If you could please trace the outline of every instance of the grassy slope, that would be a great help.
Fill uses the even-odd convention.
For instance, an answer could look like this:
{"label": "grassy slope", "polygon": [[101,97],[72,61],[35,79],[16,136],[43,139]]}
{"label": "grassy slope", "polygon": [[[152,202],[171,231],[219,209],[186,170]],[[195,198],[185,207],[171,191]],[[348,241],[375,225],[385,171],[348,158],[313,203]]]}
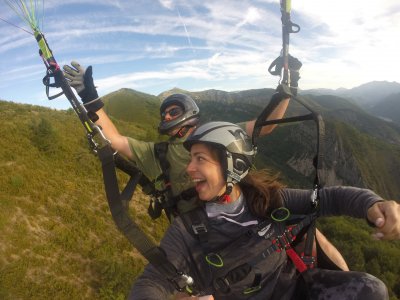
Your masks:
{"label": "grassy slope", "polygon": [[[60,112],[38,107],[0,102],[0,112],[4,133],[0,142],[0,165],[2,170],[0,179],[0,299],[124,299],[134,278],[143,269],[144,261],[117,230],[112,221],[104,195],[101,174],[96,157],[88,151],[87,143],[83,137],[83,129],[74,114],[70,112]],[[165,220],[159,220],[159,226],[151,226],[150,221],[145,212],[146,201],[142,197],[137,199],[133,213],[143,222],[147,224],[146,229],[155,239],[159,239],[166,225]],[[47,147],[37,143],[41,138],[40,134],[35,133],[43,119],[50,124],[51,130],[42,132],[46,138],[52,140],[52,144]]]}

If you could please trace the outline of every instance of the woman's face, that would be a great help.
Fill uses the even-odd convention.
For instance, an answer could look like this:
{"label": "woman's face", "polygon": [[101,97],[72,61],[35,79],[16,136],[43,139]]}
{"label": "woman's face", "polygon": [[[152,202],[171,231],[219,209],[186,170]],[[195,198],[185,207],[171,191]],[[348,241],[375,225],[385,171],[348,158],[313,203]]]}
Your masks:
{"label": "woman's face", "polygon": [[196,184],[195,187],[200,199],[204,201],[209,201],[213,199],[217,196],[222,195],[225,191],[226,186],[220,162],[217,160],[217,156],[215,152],[211,151],[209,147],[204,144],[199,143],[192,146],[190,151],[191,159],[186,169],[186,170],[192,181]]}

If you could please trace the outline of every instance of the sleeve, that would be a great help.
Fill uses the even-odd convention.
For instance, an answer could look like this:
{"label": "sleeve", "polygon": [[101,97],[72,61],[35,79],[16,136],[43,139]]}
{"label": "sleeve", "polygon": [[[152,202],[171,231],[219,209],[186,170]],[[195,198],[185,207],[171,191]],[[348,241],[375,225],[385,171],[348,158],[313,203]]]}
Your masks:
{"label": "sleeve", "polygon": [[[375,202],[383,201],[382,198],[369,189],[364,189],[353,187],[335,186],[320,189],[320,202],[319,204],[321,216],[332,216],[345,215],[357,218],[367,218],[367,211]],[[310,213],[312,209],[310,204],[312,191],[311,190],[289,189],[283,189],[281,194],[285,204],[293,214],[303,214]]]}
{"label": "sleeve", "polygon": [[[167,279],[156,267],[149,263],[145,268],[144,272],[137,279],[134,284],[129,297],[130,300],[167,300],[175,292],[175,285]],[[189,273],[189,260],[190,254],[188,250],[187,241],[190,235],[186,230],[179,217],[174,221],[168,229],[161,242],[160,246],[165,252],[169,261],[175,266],[178,271]]]}
{"label": "sleeve", "polygon": [[156,179],[162,172],[161,167],[158,161],[155,156],[154,149],[154,142],[146,142],[138,140],[128,137],[129,146],[132,152],[133,156],[132,160],[136,165],[143,173],[146,177],[152,180]]}

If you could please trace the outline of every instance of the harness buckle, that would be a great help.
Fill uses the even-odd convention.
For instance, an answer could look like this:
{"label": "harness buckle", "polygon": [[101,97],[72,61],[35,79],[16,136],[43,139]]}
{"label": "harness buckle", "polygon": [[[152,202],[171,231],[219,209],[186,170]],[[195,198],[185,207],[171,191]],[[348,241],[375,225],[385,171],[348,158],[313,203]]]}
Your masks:
{"label": "harness buckle", "polygon": [[190,294],[192,294],[194,293],[193,284],[194,286],[194,281],[192,277],[181,272],[178,272],[177,275],[172,281],[174,284],[176,289],[180,292],[186,292]]}
{"label": "harness buckle", "polygon": [[192,228],[193,232],[197,235],[200,235],[204,233],[207,233],[207,227],[202,223],[198,223],[200,224],[192,224]]}

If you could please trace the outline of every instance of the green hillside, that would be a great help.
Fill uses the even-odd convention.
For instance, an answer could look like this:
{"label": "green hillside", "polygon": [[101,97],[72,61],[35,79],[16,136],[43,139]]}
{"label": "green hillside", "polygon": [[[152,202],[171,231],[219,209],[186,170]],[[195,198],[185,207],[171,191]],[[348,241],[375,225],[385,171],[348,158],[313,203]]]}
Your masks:
{"label": "green hillside", "polygon": [[106,111],[112,115],[118,116],[119,120],[130,122],[134,122],[137,124],[149,123],[147,124],[154,126],[158,125],[159,119],[159,114],[157,112],[160,105],[160,99],[157,97],[129,89],[121,89],[103,97]]}
{"label": "green hillside", "polygon": [[[0,299],[125,299],[133,281],[143,268],[145,261],[116,228],[109,213],[103,189],[100,167],[97,158],[90,153],[84,135],[84,130],[72,110],[58,111],[36,106],[24,105],[0,101],[0,117],[4,127],[0,147],[0,208]],[[320,221],[320,227],[341,251],[353,270],[367,271],[384,280],[389,287],[392,299],[400,299],[400,242],[373,242],[368,235],[371,230],[364,222],[346,218],[327,218]],[[341,169],[356,167],[362,179],[378,192],[398,199],[400,194],[395,188],[397,177],[398,147],[380,138],[374,137],[361,130],[346,123],[332,119],[327,122],[328,132],[336,135],[327,143],[334,156],[333,145],[339,144],[349,151],[348,158],[339,161],[348,165],[340,165]],[[312,175],[290,167],[288,160],[297,155],[313,156],[313,144],[307,142],[315,137],[311,125],[290,125],[281,127],[268,137],[260,140],[260,153],[257,160],[258,167],[267,166],[280,172],[285,181],[291,185],[310,187]],[[106,108],[123,134],[146,140],[160,139],[157,133],[159,98],[130,90],[124,89],[106,96]],[[229,98],[225,92],[198,92],[196,96],[202,99],[199,103],[204,120],[244,121],[255,117],[260,112],[261,99],[268,98],[272,90],[242,92],[256,101],[241,100],[237,93]],[[160,219],[155,226],[146,214],[148,202],[142,194],[138,193],[131,206],[131,214],[155,240],[159,240],[167,225],[166,219]],[[225,95],[229,103],[221,104],[217,96],[212,102],[206,95]],[[341,181],[354,177],[353,173],[341,174]],[[121,183],[127,179],[123,174],[119,174]]]}
{"label": "green hillside", "polygon": [[[111,218],[104,194],[99,163],[96,157],[90,153],[84,135],[84,131],[73,111],[56,111],[41,107],[0,102],[0,117],[4,128],[0,144],[0,229],[0,299],[124,299],[134,279],[144,266],[144,260],[129,244],[123,235],[118,232]],[[137,198],[132,213],[143,222],[147,231],[156,239],[160,238],[166,225],[165,219],[158,221],[156,226],[152,226],[148,217],[145,213],[147,202],[142,196]],[[146,137],[148,131],[122,122],[117,125],[140,139]]]}

